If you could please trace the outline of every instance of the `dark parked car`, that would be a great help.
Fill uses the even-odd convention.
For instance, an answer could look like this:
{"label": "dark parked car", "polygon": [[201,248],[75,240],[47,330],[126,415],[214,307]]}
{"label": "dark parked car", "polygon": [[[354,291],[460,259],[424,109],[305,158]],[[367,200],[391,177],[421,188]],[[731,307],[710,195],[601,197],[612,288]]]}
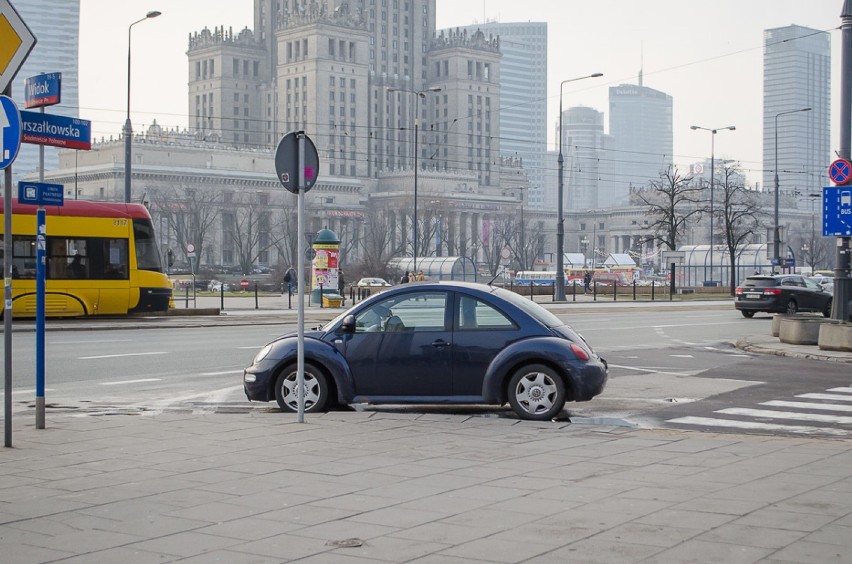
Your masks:
{"label": "dark parked car", "polygon": [[[561,412],[566,401],[588,401],[603,391],[608,376],[607,365],[582,337],[543,307],[510,291],[481,284],[457,282],[432,282],[393,287],[356,305],[316,331],[304,332],[304,395],[306,412],[319,412],[336,403],[411,404],[509,404],[520,418],[533,420],[549,420]],[[276,401],[284,411],[297,411],[297,335],[292,332],[263,347],[243,374],[245,393],[250,401]]]}
{"label": "dark parked car", "polygon": [[736,297],[735,308],[741,312],[744,317],[751,318],[757,312],[780,313],[793,314],[797,312],[818,312],[829,318],[831,314],[832,295],[809,278],[793,274],[788,275],[759,275],[749,276],[735,291]]}

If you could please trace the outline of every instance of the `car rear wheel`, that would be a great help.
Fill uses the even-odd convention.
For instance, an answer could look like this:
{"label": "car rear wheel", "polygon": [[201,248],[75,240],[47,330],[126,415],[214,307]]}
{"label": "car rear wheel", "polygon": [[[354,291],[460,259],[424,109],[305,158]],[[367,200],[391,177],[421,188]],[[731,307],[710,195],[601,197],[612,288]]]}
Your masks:
{"label": "car rear wheel", "polygon": [[517,415],[522,419],[539,421],[552,419],[563,409],[566,399],[566,393],[565,386],[562,380],[553,370],[546,366],[537,364],[533,364],[521,368],[514,373],[509,382],[508,395],[509,404]]}
{"label": "car rear wheel", "polygon": [[[330,390],[325,376],[319,368],[312,364],[306,363],[304,369],[304,387],[305,413],[324,411],[329,399]],[[275,394],[277,403],[282,410],[293,412],[298,412],[298,400],[297,369],[296,365],[290,365],[281,372],[276,381]]]}
{"label": "car rear wheel", "polygon": [[749,318],[753,318],[756,312],[752,311],[741,310],[741,313],[744,317]]}
{"label": "car rear wheel", "polygon": [[791,299],[792,300],[789,300],[786,306],[785,313],[788,315],[793,315],[797,313],[798,309],[798,308],[797,304],[795,300]]}
{"label": "car rear wheel", "polygon": [[831,315],[832,306],[832,302],[830,299],[826,304],[826,305],[822,313],[825,318],[829,318]]}

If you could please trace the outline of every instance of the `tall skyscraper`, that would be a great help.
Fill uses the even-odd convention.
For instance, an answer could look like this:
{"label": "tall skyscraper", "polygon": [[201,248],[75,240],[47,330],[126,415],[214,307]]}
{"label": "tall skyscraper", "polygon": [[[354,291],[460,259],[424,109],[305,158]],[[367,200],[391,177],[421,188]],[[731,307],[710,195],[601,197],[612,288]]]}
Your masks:
{"label": "tall skyscraper", "polygon": [[604,114],[592,108],[577,106],[563,111],[563,178],[564,182],[563,191],[566,198],[565,209],[570,212],[582,212],[600,207],[611,207],[601,200],[601,187],[607,183],[604,179],[607,155],[611,153],[611,138],[604,133]]}
{"label": "tall skyscraper", "polygon": [[[765,190],[775,190],[776,155],[780,191],[796,196],[799,207],[809,207],[809,194],[821,192],[821,188],[828,185],[827,170],[831,160],[830,141],[830,33],[795,25],[764,30],[763,185]],[[802,112],[795,111],[809,107],[813,110]],[[785,111],[792,113],[778,116]]]}
{"label": "tall skyscraper", "polygon": [[499,36],[501,57],[500,64],[500,100],[499,116],[501,137],[499,141],[500,153],[506,157],[521,157],[523,164],[523,169],[529,180],[529,193],[525,199],[533,209],[545,209],[545,169],[557,166],[545,160],[547,133],[547,22],[522,22],[518,23],[488,22],[465,27],[470,33],[481,29],[484,33]]}
{"label": "tall skyscraper", "polygon": [[602,207],[627,205],[631,187],[636,188],[647,186],[649,181],[658,179],[660,172],[673,162],[673,144],[672,97],[666,93],[644,86],[641,71],[638,85],[623,84],[609,88],[609,133],[613,138],[613,152],[606,157],[612,165],[612,174],[606,179],[610,181],[611,192],[600,200]]}
{"label": "tall skyscraper", "polygon": [[[62,73],[61,92],[61,104],[46,107],[44,112],[71,117],[79,117],[78,76],[78,57],[80,0],[14,0],[14,7],[37,39],[37,43],[12,83],[12,96],[19,108],[24,109],[26,78],[40,74],[58,72]],[[21,149],[12,167],[14,177],[16,181],[24,176],[38,172],[39,156],[39,145],[22,144]],[[45,146],[45,170],[55,169],[58,165],[57,149]]]}

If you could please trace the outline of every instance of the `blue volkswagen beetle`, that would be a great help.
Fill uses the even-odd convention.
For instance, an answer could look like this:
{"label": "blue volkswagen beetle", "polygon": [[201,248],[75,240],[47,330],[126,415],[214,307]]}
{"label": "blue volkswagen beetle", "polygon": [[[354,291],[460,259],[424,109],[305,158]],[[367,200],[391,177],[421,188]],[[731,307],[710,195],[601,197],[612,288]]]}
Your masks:
{"label": "blue volkswagen beetle", "polygon": [[[562,411],[566,401],[588,401],[603,391],[608,377],[607,365],[581,336],[540,305],[504,289],[473,283],[439,282],[399,285],[361,302],[315,331],[304,332],[304,412],[320,412],[335,404],[508,404],[521,419],[550,420]],[[245,394],[250,401],[276,401],[283,411],[298,411],[297,374],[297,337],[295,332],[282,336],[263,347],[243,374]]]}

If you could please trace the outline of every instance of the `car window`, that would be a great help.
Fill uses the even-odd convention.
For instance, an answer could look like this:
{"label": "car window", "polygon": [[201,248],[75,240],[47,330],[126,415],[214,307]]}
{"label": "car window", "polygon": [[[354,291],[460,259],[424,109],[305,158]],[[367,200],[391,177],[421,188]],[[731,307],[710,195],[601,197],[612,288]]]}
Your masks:
{"label": "car window", "polygon": [[501,312],[489,304],[472,297],[462,295],[458,301],[458,310],[455,317],[456,323],[455,330],[484,330],[507,329],[515,329],[516,327],[512,320],[507,317]]}
{"label": "car window", "polygon": [[744,287],[762,288],[773,287],[777,285],[776,279],[770,278],[748,278],[743,285]]}
{"label": "car window", "polygon": [[447,292],[423,291],[396,296],[380,301],[358,314],[355,326],[356,333],[373,332],[431,331],[445,331],[445,321],[447,297]]}
{"label": "car window", "polygon": [[804,281],[805,287],[812,289],[820,289],[820,285],[816,282],[809,278],[805,278]]}
{"label": "car window", "polygon": [[801,279],[796,277],[789,277],[781,280],[781,286],[785,286],[804,287],[805,285]]}

